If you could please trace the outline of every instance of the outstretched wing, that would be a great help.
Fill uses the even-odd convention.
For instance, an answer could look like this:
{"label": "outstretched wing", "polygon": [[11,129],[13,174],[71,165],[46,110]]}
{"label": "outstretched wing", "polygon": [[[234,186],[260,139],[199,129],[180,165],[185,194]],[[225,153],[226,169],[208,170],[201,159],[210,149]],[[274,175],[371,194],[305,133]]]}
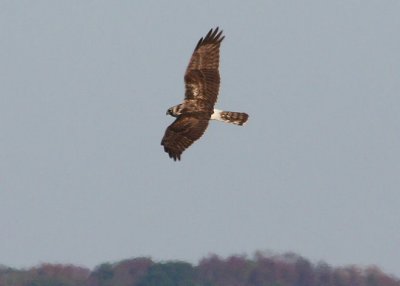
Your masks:
{"label": "outstretched wing", "polygon": [[200,39],[195,49],[191,58],[184,77],[186,90],[185,95],[185,99],[193,99],[205,101],[210,109],[212,109],[217,99],[220,84],[219,65],[219,53],[220,45],[225,36],[222,36],[222,31],[218,32],[218,26],[215,30],[211,29],[205,37]]}
{"label": "outstretched wing", "polygon": [[202,136],[207,127],[209,122],[208,118],[204,118],[192,114],[188,114],[179,116],[167,129],[161,143],[164,147],[165,152],[169,153],[169,157],[174,159],[174,161],[179,160],[183,151],[188,148],[191,144]]}

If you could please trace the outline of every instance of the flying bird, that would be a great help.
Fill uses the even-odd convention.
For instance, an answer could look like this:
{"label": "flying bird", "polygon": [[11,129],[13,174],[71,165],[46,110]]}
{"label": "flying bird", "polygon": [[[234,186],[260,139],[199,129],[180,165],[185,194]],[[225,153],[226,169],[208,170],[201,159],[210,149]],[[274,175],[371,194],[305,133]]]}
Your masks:
{"label": "flying bird", "polygon": [[243,125],[248,119],[248,114],[240,112],[233,112],[220,110],[214,108],[219,93],[220,79],[219,69],[220,47],[221,43],[224,37],[218,27],[215,29],[211,29],[205,37],[200,39],[195,48],[184,76],[185,86],[185,99],[182,103],[172,107],[167,110],[167,114],[177,118],[166,130],[165,134],[161,142],[165,150],[174,161],[181,159],[181,153],[202,136],[208,126],[209,120],[216,120],[239,125]]}

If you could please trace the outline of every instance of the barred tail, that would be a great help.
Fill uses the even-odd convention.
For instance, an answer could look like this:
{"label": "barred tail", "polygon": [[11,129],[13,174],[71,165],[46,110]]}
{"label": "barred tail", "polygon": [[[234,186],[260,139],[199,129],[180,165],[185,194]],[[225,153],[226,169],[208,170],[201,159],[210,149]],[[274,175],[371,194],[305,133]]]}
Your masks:
{"label": "barred tail", "polygon": [[227,123],[232,123],[240,126],[246,123],[248,119],[248,114],[239,112],[222,111],[220,110],[215,109],[213,114],[210,119],[213,119],[223,121]]}

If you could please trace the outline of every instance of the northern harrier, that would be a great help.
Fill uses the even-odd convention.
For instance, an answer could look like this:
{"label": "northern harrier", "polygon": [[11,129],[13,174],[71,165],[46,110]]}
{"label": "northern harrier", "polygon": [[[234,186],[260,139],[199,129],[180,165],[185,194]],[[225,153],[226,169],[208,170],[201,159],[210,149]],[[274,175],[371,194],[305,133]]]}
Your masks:
{"label": "northern harrier", "polygon": [[219,66],[219,56],[220,44],[224,38],[222,31],[218,32],[218,26],[215,30],[211,29],[205,37],[200,39],[195,48],[184,77],[185,83],[185,99],[182,103],[168,109],[167,114],[177,118],[166,130],[165,134],[161,142],[169,156],[175,160],[180,160],[182,152],[203,135],[208,125],[210,119],[222,121],[239,125],[243,125],[248,119],[248,114],[244,113],[224,111],[216,109],[214,107],[218,95],[220,83]]}

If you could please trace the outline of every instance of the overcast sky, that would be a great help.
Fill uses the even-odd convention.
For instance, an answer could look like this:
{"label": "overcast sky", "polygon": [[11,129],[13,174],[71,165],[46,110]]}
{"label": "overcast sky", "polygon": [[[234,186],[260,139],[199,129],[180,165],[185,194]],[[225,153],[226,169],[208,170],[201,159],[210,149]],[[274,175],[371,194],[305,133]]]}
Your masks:
{"label": "overcast sky", "polygon": [[[140,256],[150,256],[157,260],[181,259],[194,263],[211,252],[225,256],[232,254],[253,254],[255,250],[293,251],[315,262],[324,260],[333,265],[374,264],[399,277],[400,236],[400,1],[395,0],[219,1],[5,1],[0,1],[0,264],[16,267],[29,267],[41,262],[72,263],[92,267],[100,263]],[[250,113],[250,121],[244,128],[213,121],[203,138],[184,153],[181,163],[171,161],[160,145],[164,130],[174,119],[164,114],[168,108],[182,101],[184,92],[183,75],[192,52],[199,39],[215,26],[222,28],[226,37],[221,46],[221,89],[217,108]]]}

